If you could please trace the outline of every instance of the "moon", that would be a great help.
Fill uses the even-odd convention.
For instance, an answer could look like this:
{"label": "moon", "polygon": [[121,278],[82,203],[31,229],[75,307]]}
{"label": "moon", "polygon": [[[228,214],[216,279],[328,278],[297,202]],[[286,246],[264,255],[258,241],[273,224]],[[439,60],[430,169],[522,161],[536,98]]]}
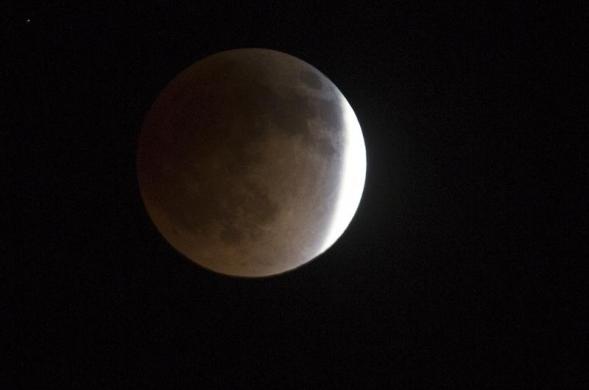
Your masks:
{"label": "moon", "polygon": [[311,261],[335,243],[350,223],[358,207],[364,187],[366,171],[366,151],[360,124],[351,106],[337,87],[315,67],[296,57],[274,50],[255,48],[245,48],[219,52],[198,61],[177,75],[161,92],[146,115],[138,140],[137,153],[137,173],[140,193],[147,212],[159,232],[176,250],[195,263],[214,272],[237,277],[264,277],[284,273]]}

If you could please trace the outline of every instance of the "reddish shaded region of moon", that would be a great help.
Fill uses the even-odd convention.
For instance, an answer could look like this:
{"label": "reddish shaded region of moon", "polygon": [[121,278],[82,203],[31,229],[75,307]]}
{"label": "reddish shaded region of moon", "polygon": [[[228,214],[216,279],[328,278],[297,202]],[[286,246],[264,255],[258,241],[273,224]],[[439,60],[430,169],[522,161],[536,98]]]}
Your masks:
{"label": "reddish shaded region of moon", "polygon": [[235,49],[211,55],[184,70],[165,87],[147,114],[139,138],[137,154],[137,169],[140,191],[148,214],[163,237],[178,251],[194,262],[214,272],[240,277],[261,277],[283,273],[309,262],[332,245],[348,226],[359,204],[365,181],[366,157],[363,136],[355,114],[344,96],[328,78],[308,63],[287,54],[267,49]]}

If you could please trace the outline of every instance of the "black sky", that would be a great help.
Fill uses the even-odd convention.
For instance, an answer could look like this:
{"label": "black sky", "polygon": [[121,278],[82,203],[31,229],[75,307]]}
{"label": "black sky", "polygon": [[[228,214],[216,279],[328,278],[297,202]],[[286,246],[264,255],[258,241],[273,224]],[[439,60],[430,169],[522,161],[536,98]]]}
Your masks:
{"label": "black sky", "polygon": [[[584,266],[588,254],[581,244],[587,237],[587,156],[582,141],[587,125],[581,78],[586,69],[578,58],[588,49],[581,30],[587,9],[520,2],[485,6],[477,2],[389,2],[380,6],[310,6],[311,2],[274,2],[272,6],[189,2],[120,2],[90,6],[51,0],[40,6],[10,0],[2,5],[2,44],[6,126],[2,130],[2,177],[9,233],[0,278],[0,388],[29,388],[41,384],[80,389],[170,385],[174,388],[275,388],[446,387],[460,384],[496,388],[549,384],[581,387],[589,381],[583,361],[589,340]],[[312,263],[279,277],[260,280],[231,279],[203,270],[181,257],[161,238],[145,214],[138,192],[135,170],[135,144],[144,115],[161,89],[181,70],[209,54],[238,47],[262,47],[288,52],[316,66],[340,88],[355,110],[364,132],[368,156],[367,183],[360,208],[350,227],[333,248]]]}

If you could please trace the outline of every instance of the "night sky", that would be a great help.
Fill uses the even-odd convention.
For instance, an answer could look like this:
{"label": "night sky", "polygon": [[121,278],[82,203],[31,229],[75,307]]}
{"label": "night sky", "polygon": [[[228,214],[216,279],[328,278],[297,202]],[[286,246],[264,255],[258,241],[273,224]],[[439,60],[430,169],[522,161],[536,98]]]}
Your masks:
{"label": "night sky", "polygon": [[[546,384],[581,388],[589,383],[588,369],[581,363],[589,351],[585,266],[589,254],[580,243],[588,241],[587,158],[582,140],[587,129],[587,106],[580,80],[586,68],[578,58],[588,50],[581,31],[588,8],[554,8],[515,1],[487,7],[478,2],[387,2],[380,6],[285,2],[222,5],[216,1],[118,1],[113,6],[47,1],[42,5],[10,0],[1,4],[3,117],[9,122],[0,129],[1,185],[9,241],[0,240],[0,389],[58,386],[64,389],[153,387],[188,388],[409,388],[413,386],[491,388],[531,387]],[[339,87],[356,112],[364,133],[368,162],[366,185],[358,212],[339,242],[313,262],[278,277],[254,280],[225,277],[202,269],[181,256],[161,237],[146,214],[139,194],[135,166],[137,136],[145,114],[163,87],[182,69],[214,52],[241,47],[262,47],[286,52],[313,64]]]}

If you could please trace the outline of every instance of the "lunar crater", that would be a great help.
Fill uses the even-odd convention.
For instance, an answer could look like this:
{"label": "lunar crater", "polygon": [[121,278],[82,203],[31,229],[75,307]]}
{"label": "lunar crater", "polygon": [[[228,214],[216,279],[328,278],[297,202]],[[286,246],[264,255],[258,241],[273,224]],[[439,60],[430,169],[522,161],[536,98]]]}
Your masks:
{"label": "lunar crater", "polygon": [[300,75],[301,79],[304,84],[311,88],[320,90],[321,89],[323,84],[320,77],[314,72],[308,71],[309,70],[304,70],[299,73],[301,74]]}

